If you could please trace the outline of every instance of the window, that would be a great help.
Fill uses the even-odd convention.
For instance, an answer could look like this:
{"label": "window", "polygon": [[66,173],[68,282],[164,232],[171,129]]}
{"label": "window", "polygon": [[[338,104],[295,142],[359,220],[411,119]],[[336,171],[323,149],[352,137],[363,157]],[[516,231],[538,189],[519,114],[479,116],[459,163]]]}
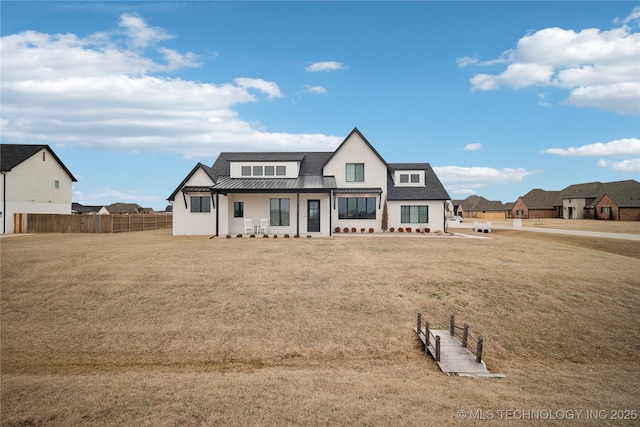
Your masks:
{"label": "window", "polygon": [[261,166],[253,166],[253,175],[256,176],[262,176],[263,174],[263,167]]}
{"label": "window", "polygon": [[400,174],[400,183],[408,183],[409,181],[409,175],[407,174]]}
{"label": "window", "polygon": [[191,213],[211,212],[211,198],[208,196],[191,196]]}
{"label": "window", "polygon": [[346,182],[364,182],[364,163],[346,163]]}
{"label": "window", "polygon": [[419,183],[420,181],[420,175],[418,174],[411,174],[411,183]]}
{"label": "window", "polygon": [[606,207],[604,206],[602,207],[601,208],[601,213],[609,214],[611,211],[610,207]]}
{"label": "window", "polygon": [[55,189],[59,189],[60,187],[60,182],[59,180],[55,180],[54,183],[54,187]]}
{"label": "window", "polygon": [[234,202],[234,217],[237,218],[241,218],[245,215],[243,215],[244,207],[244,203],[242,202]]}
{"label": "window", "polygon": [[290,218],[290,203],[289,199],[284,199],[274,198],[270,200],[270,226],[290,226],[289,216]]}
{"label": "window", "polygon": [[376,197],[342,197],[338,199],[338,219],[376,219]]}
{"label": "window", "polygon": [[264,171],[265,176],[273,176],[274,174],[274,166],[265,166]]}
{"label": "window", "polygon": [[428,206],[401,206],[401,223],[415,223],[419,224],[428,223]]}
{"label": "window", "polygon": [[523,216],[524,212],[523,210],[516,210],[516,216]]}
{"label": "window", "polygon": [[285,176],[286,174],[286,166],[276,166],[276,175],[279,176]]}
{"label": "window", "polygon": [[249,166],[242,166],[241,169],[241,175],[244,176],[251,176],[251,167]]}

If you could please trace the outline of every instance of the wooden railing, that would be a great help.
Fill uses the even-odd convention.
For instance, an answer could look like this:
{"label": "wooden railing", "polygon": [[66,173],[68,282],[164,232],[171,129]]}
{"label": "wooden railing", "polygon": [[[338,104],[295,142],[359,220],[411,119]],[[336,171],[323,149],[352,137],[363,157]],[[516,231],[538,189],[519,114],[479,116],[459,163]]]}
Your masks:
{"label": "wooden railing", "polygon": [[[450,314],[450,336],[456,336],[460,338],[462,347],[468,348],[476,357],[476,362],[480,363],[482,359],[482,355],[483,341],[482,337],[474,338],[469,331],[469,327],[465,322],[462,327],[455,324],[455,318],[454,314]],[[469,339],[474,343],[476,347],[468,345]]]}
{"label": "wooden railing", "polygon": [[[440,361],[440,336],[436,335],[434,336],[430,329],[430,323],[426,320],[423,321],[420,311],[417,315],[417,322],[415,331],[416,331],[417,336],[421,341],[424,346],[425,353],[429,353],[429,346],[433,343],[435,355],[434,355],[436,362]],[[424,327],[424,333],[423,330],[423,325]]]}

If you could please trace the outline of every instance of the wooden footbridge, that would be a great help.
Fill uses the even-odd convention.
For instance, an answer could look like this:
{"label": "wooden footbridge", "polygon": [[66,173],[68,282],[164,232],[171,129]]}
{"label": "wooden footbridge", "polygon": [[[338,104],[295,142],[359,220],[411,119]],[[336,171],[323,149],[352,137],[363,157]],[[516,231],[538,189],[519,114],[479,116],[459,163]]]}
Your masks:
{"label": "wooden footbridge", "polygon": [[[429,321],[422,319],[422,314],[418,313],[415,331],[417,337],[420,341],[425,352],[433,357],[442,371],[449,375],[483,377],[504,377],[504,374],[493,374],[488,371],[485,364],[482,360],[483,339],[473,337],[469,332],[469,328],[467,324],[462,327],[455,324],[455,316],[450,314],[450,330],[431,330]],[[460,338],[459,342],[456,337]]]}

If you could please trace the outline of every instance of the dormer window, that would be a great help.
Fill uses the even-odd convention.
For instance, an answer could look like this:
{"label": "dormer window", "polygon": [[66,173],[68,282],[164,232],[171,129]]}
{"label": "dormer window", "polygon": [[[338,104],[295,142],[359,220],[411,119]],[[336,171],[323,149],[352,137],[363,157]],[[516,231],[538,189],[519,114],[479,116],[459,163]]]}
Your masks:
{"label": "dormer window", "polygon": [[418,174],[411,174],[411,183],[419,183],[420,181],[420,175]]}
{"label": "dormer window", "polygon": [[286,166],[276,166],[276,175],[279,176],[285,176],[286,174]]}
{"label": "dormer window", "polygon": [[244,176],[251,176],[251,167],[249,166],[242,166],[241,169],[241,175]]}
{"label": "dormer window", "polygon": [[263,174],[263,167],[261,166],[253,166],[253,176],[262,176]]}
{"label": "dormer window", "polygon": [[409,174],[400,174],[400,183],[408,183],[409,181]]}
{"label": "dormer window", "polygon": [[265,166],[264,171],[265,176],[273,176],[274,174],[274,166]]}

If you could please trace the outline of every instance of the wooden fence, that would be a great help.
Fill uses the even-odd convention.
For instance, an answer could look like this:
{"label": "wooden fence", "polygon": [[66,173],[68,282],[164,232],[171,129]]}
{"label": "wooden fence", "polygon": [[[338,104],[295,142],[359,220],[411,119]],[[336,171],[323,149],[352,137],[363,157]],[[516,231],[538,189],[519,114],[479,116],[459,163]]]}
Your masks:
{"label": "wooden fence", "polygon": [[15,233],[114,233],[172,228],[172,215],[156,214],[110,215],[80,214],[39,214],[17,213],[14,216]]}
{"label": "wooden fence", "polygon": [[[476,357],[476,362],[480,363],[482,359],[482,354],[483,340],[481,337],[477,338],[473,337],[469,332],[469,327],[466,323],[461,327],[455,324],[455,317],[452,313],[450,316],[450,335],[459,337],[461,339],[461,343],[462,347],[468,348]],[[468,345],[469,339],[475,344],[475,348]]]}

